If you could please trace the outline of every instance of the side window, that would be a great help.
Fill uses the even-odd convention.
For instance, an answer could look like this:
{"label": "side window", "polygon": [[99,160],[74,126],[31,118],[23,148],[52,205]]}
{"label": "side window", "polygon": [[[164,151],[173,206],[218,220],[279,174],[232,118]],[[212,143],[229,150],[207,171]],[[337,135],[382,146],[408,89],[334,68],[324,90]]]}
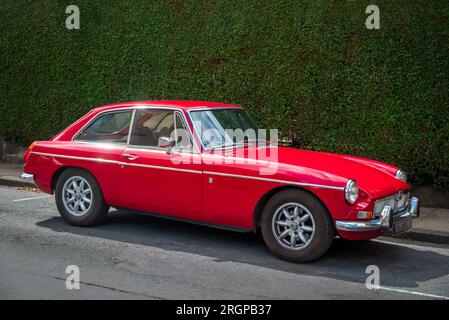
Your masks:
{"label": "side window", "polygon": [[149,109],[138,109],[136,112],[131,136],[130,145],[137,146],[168,148],[169,144],[168,142],[174,131],[174,112],[169,110]]}
{"label": "side window", "polygon": [[127,142],[132,114],[132,111],[124,111],[122,112],[113,112],[102,115],[97,118],[76,137],[76,141],[108,143],[117,143],[126,144]]}

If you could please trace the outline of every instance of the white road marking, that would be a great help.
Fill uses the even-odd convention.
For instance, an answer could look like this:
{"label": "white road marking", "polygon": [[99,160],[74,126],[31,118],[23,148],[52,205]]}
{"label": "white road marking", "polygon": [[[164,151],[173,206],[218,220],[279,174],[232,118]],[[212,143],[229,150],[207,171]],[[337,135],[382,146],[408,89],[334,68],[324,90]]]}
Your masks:
{"label": "white road marking", "polygon": [[45,195],[47,196],[42,196],[29,198],[19,199],[13,200],[13,202],[18,202],[25,201],[34,200],[48,198],[53,196],[51,195]]}
{"label": "white road marking", "polygon": [[[401,293],[416,295],[426,297],[449,300],[449,296],[444,296],[427,293],[425,293],[396,288],[390,287],[380,286],[374,289],[383,290]],[[384,240],[376,239],[371,241],[382,243],[395,245],[410,248],[417,250],[424,251],[424,250],[429,251],[436,252],[442,249],[440,248],[431,248],[422,244],[412,243],[414,244],[399,242],[390,241]],[[447,248],[442,248],[445,249]]]}
{"label": "white road marking", "polygon": [[402,293],[404,293],[422,296],[441,299],[448,300],[449,300],[449,297],[432,294],[424,293],[420,292],[412,291],[401,289],[380,286],[374,289],[379,290],[384,290]]}

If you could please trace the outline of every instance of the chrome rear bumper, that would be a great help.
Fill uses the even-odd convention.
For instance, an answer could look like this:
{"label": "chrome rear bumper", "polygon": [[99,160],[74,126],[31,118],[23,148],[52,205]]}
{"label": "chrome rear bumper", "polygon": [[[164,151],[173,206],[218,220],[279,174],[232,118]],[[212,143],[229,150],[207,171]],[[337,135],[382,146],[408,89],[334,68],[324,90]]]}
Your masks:
{"label": "chrome rear bumper", "polygon": [[33,174],[23,173],[20,176],[20,180],[26,182],[32,182],[33,184],[34,180],[34,176]]}
{"label": "chrome rear bumper", "polygon": [[393,213],[392,207],[385,206],[382,211],[379,218],[366,221],[358,221],[336,220],[336,226],[337,230],[346,231],[362,232],[364,231],[387,230],[391,230],[393,226],[393,223],[397,223],[406,220],[411,219],[418,218],[420,209],[419,199],[412,196],[410,206],[404,210],[398,213]]}

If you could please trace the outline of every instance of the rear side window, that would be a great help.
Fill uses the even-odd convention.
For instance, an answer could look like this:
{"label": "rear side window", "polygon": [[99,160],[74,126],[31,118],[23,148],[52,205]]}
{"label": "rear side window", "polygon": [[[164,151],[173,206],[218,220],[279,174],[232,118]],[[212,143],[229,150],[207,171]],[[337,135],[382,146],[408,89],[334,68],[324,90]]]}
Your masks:
{"label": "rear side window", "polygon": [[132,111],[123,111],[121,112],[114,112],[101,115],[85,128],[75,139],[77,141],[107,143],[115,143],[126,144],[128,139],[130,124],[132,116]]}

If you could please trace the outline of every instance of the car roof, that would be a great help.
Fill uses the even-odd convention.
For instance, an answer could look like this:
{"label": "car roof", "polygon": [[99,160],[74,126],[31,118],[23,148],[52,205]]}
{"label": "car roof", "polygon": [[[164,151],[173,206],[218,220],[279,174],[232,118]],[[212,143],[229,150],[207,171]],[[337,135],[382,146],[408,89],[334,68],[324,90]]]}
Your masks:
{"label": "car roof", "polygon": [[184,110],[198,108],[242,108],[237,105],[215,102],[201,101],[179,100],[147,100],[145,101],[138,101],[122,102],[100,106],[93,109],[93,110],[100,111],[111,110],[129,107],[140,106],[154,106],[171,108],[175,108]]}

